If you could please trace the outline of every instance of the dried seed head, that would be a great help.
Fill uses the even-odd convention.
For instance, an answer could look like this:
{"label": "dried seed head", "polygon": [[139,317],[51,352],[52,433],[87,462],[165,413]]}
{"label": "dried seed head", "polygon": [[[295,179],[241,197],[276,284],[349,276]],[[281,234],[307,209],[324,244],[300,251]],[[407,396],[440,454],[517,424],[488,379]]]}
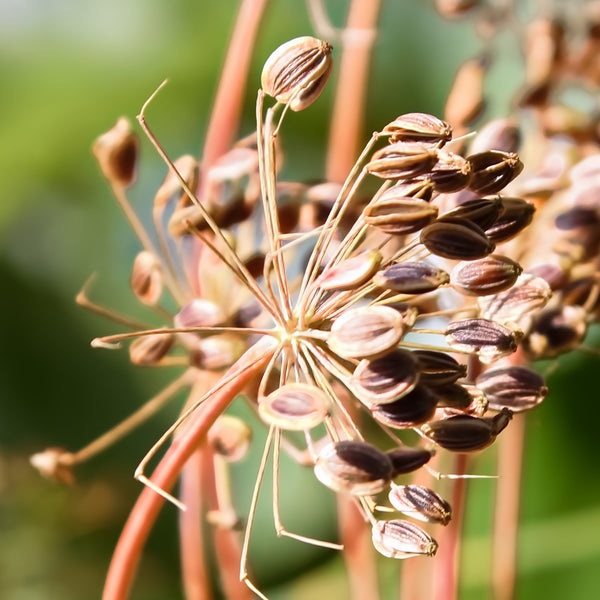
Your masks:
{"label": "dried seed head", "polygon": [[252,430],[244,421],[236,417],[228,415],[221,415],[210,429],[207,435],[208,441],[214,452],[223,457],[229,462],[238,462],[246,456],[252,436]]}
{"label": "dried seed head", "polygon": [[434,556],[439,546],[434,539],[417,525],[405,520],[390,520],[388,521],[378,521],[373,524],[372,535],[373,545],[378,552],[389,558],[401,559],[419,555]]}
{"label": "dried seed head", "polygon": [[421,427],[422,433],[443,448],[456,452],[469,452],[483,449],[493,443],[498,433],[507,425],[511,415],[510,411],[504,411],[493,417],[489,418],[482,418],[465,415],[460,415],[441,420],[428,423]]}
{"label": "dried seed head", "polygon": [[300,111],[307,107],[317,99],[324,87],[332,71],[332,59],[331,54],[332,48],[328,43],[310,36],[303,36],[291,40],[278,47],[269,57],[264,66],[261,77],[261,83],[263,91],[274,98],[279,102],[286,104],[294,111]]}
{"label": "dried seed head", "polygon": [[433,450],[422,448],[399,447],[386,452],[392,463],[392,472],[391,477],[392,479],[400,475],[409,473],[418,469],[427,463],[434,454]]}
{"label": "dried seed head", "polygon": [[334,491],[360,496],[377,494],[385,489],[389,483],[392,473],[392,461],[387,455],[368,443],[357,441],[343,441],[329,444],[320,452],[316,460],[314,468],[315,475],[319,481]]}
{"label": "dried seed head", "polygon": [[478,298],[481,316],[503,324],[517,324],[524,330],[528,329],[531,316],[544,307],[552,295],[551,288],[543,278],[524,273],[517,278],[514,285],[509,289],[494,295]]}
{"label": "dried seed head", "polygon": [[415,388],[394,402],[376,405],[371,408],[372,415],[375,420],[389,427],[402,429],[410,428],[423,423],[432,418],[435,411],[438,399],[436,394],[428,387],[418,384]]}
{"label": "dried seed head", "polygon": [[533,370],[518,366],[492,368],[486,371],[476,379],[476,386],[486,394],[491,409],[499,411],[503,408],[507,408],[514,412],[519,412],[531,409],[541,403],[548,393],[548,389],[542,377]]}
{"label": "dried seed head", "polygon": [[133,184],[135,180],[139,150],[139,140],[136,134],[132,131],[129,121],[125,118],[121,117],[111,129],[97,138],[93,144],[92,151],[98,162],[103,174],[111,184],[124,188]]}
{"label": "dried seed head", "polygon": [[403,294],[420,294],[432,291],[449,282],[449,275],[443,270],[432,266],[424,262],[403,262],[391,265],[385,269],[376,273],[373,279],[373,283],[378,286],[389,290]]}
{"label": "dried seed head", "polygon": [[451,270],[450,281],[453,287],[464,294],[478,296],[485,296],[498,293],[511,287],[516,281],[522,270],[520,265],[507,257],[498,255],[491,255],[482,259],[471,261],[460,262]]}
{"label": "dried seed head", "polygon": [[383,132],[390,134],[390,142],[427,142],[436,144],[440,147],[452,138],[452,129],[449,124],[432,115],[424,113],[409,113],[401,115],[384,127]]}
{"label": "dried seed head", "polygon": [[422,521],[447,525],[451,519],[452,510],[450,504],[435,492],[427,487],[419,485],[394,485],[389,493],[388,498],[392,506],[397,510],[406,515]]}
{"label": "dried seed head", "polygon": [[363,215],[367,224],[376,227],[385,233],[393,235],[405,235],[419,231],[434,220],[438,212],[436,207],[421,199],[400,195],[398,189],[390,188],[374,202],[369,204],[363,211]]}
{"label": "dried seed head", "polygon": [[471,163],[466,159],[460,155],[444,151],[438,152],[438,161],[432,168],[428,178],[432,183],[436,191],[440,193],[451,193],[461,190],[467,186],[471,177]]}
{"label": "dried seed head", "polygon": [[134,261],[130,279],[130,283],[132,290],[139,301],[148,306],[155,306],[159,301],[161,297],[163,289],[163,280],[160,265],[154,254],[144,250],[137,255]]}
{"label": "dried seed head", "polygon": [[483,230],[485,230],[494,224],[501,212],[502,207],[500,198],[487,199],[483,198],[481,199],[474,199],[465,201],[457,207],[441,215],[438,220],[453,222],[456,220],[466,220],[472,222]]}
{"label": "dried seed head", "polygon": [[425,350],[416,350],[411,353],[418,359],[420,375],[420,381],[428,386],[437,386],[449,384],[466,375],[467,370],[466,366],[457,362],[453,357],[446,353],[437,351]]}
{"label": "dried seed head", "polygon": [[267,396],[259,399],[258,406],[259,414],[264,422],[288,431],[299,431],[312,429],[323,421],[328,411],[328,398],[322,390],[313,385],[297,383],[290,383],[282,386]]}
{"label": "dried seed head", "polygon": [[493,252],[495,246],[478,226],[468,220],[462,220],[453,222],[439,220],[427,226],[421,231],[420,238],[421,243],[433,254],[446,258],[458,260],[471,260],[484,257]]}
{"label": "dried seed head", "polygon": [[485,229],[485,233],[491,241],[497,244],[510,240],[523,230],[525,227],[531,223],[535,209],[534,205],[519,198],[501,197],[501,210],[500,214],[493,224]]}
{"label": "dried seed head", "polygon": [[329,290],[346,290],[353,289],[367,282],[375,273],[379,267],[382,259],[382,255],[378,250],[373,250],[366,253],[340,262],[331,267],[327,267],[315,282],[315,285],[322,289]]}
{"label": "dried seed head", "polygon": [[129,353],[131,362],[136,365],[145,366],[156,366],[166,356],[173,346],[176,338],[171,334],[166,333],[164,334],[153,334],[137,338],[129,345]]}
{"label": "dried seed head", "polygon": [[429,144],[414,142],[397,142],[388,145],[375,152],[366,167],[367,172],[384,179],[395,180],[412,178],[429,172],[437,161],[437,150]]}
{"label": "dried seed head", "polygon": [[411,391],[417,383],[419,376],[415,359],[412,352],[400,349],[395,349],[382,356],[371,360],[365,359],[360,362],[356,368],[351,379],[350,384],[352,390],[359,400],[368,406],[383,404],[393,402]]}
{"label": "dried seed head", "polygon": [[520,144],[520,132],[517,122],[510,118],[501,118],[488,121],[478,132],[470,146],[470,150],[471,154],[475,154],[490,150],[497,150],[509,153],[513,153],[518,151]]}
{"label": "dried seed head", "polygon": [[466,158],[471,162],[472,168],[472,174],[470,182],[468,186],[470,190],[480,194],[489,195],[497,193],[501,190],[516,177],[519,175],[523,168],[523,165],[516,153],[508,153],[495,150],[490,150],[471,155]]}
{"label": "dried seed head", "polygon": [[581,306],[563,306],[556,308],[543,310],[537,315],[530,331],[523,342],[523,349],[532,359],[552,358],[576,348],[582,343],[587,331],[587,311]]}
{"label": "dried seed head", "polygon": [[482,362],[489,362],[498,358],[512,353],[516,351],[519,339],[519,334],[491,320],[476,318],[456,321],[449,324],[444,333],[447,342],[450,347],[459,350],[478,354]]}
{"label": "dried seed head", "polygon": [[373,358],[385,354],[397,345],[405,332],[406,327],[401,312],[387,306],[369,306],[346,310],[333,323],[330,334],[327,339],[327,343],[333,352],[344,358]]}
{"label": "dried seed head", "polygon": [[180,328],[208,327],[212,327],[223,324],[225,320],[225,315],[223,309],[216,304],[208,300],[200,298],[196,298],[184,306],[183,306],[179,312],[175,315],[174,320],[175,327]]}

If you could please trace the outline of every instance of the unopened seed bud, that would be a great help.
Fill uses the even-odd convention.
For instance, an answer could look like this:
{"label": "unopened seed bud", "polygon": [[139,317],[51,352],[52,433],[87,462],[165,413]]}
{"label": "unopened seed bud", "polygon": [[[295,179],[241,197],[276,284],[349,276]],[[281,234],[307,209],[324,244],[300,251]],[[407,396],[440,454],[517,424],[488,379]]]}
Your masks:
{"label": "unopened seed bud", "polygon": [[150,306],[155,306],[159,301],[161,297],[163,289],[163,283],[160,265],[155,255],[147,251],[141,251],[136,257],[133,264],[130,282],[131,287],[138,300],[144,304]]}
{"label": "unopened seed bud", "polygon": [[225,315],[222,307],[208,300],[196,298],[181,308],[174,318],[175,328],[213,327],[224,323],[225,319]]}
{"label": "unopened seed bud", "polygon": [[252,430],[245,422],[236,417],[228,415],[221,415],[210,429],[207,436],[210,444],[214,452],[219,455],[224,457],[228,462],[236,462],[242,459],[246,456],[252,436]]}
{"label": "unopened seed bud", "polygon": [[286,104],[294,111],[299,111],[307,107],[317,99],[325,85],[332,71],[332,59],[331,54],[332,48],[328,43],[310,36],[305,36],[290,40],[275,50],[266,61],[261,76],[261,83],[263,91],[274,98],[279,102]]}
{"label": "unopened seed bud", "polygon": [[175,339],[172,334],[166,333],[164,334],[155,334],[143,336],[136,339],[129,345],[129,353],[131,362],[136,365],[145,366],[152,366],[156,365],[166,356],[173,346]]}

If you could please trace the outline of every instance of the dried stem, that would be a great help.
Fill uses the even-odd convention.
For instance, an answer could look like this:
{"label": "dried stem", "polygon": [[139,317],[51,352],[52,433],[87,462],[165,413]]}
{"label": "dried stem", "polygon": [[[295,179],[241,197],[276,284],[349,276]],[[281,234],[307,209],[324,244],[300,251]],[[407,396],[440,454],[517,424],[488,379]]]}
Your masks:
{"label": "dried stem", "polygon": [[[246,352],[228,371],[226,376],[239,372],[239,376],[220,389],[198,408],[187,423],[183,432],[172,444],[161,460],[152,477],[152,482],[161,489],[168,491],[173,487],[184,465],[197,448],[216,419],[251,379],[270,359],[273,349],[264,351],[264,346],[260,349],[255,345]],[[123,529],[111,561],[103,594],[103,600],[123,600],[128,597],[143,546],[152,528],[165,499],[150,488],[145,488],[140,495]]]}

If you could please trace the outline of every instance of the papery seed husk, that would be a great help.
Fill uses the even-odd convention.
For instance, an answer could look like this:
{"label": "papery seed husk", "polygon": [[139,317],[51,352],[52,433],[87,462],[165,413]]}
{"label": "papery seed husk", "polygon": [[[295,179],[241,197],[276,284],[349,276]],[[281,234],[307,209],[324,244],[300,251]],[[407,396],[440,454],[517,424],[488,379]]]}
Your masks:
{"label": "papery seed husk", "polygon": [[461,190],[467,186],[471,177],[471,163],[460,155],[444,151],[438,152],[438,161],[432,168],[428,176],[428,180],[432,182],[435,189],[438,193],[451,193]]}
{"label": "papery seed husk", "polygon": [[428,142],[437,144],[441,146],[447,142],[452,138],[452,129],[449,124],[430,114],[414,112],[401,115],[384,127],[383,132],[390,134],[390,140],[392,143],[397,141],[410,142]]}
{"label": "papery seed husk", "polygon": [[127,118],[121,117],[111,129],[97,138],[93,144],[92,151],[98,162],[104,176],[112,183],[120,187],[128,187],[135,182],[139,150],[139,139],[133,131]]}
{"label": "papery seed husk", "polygon": [[368,406],[383,404],[395,401],[412,390],[418,382],[419,374],[416,361],[412,352],[401,349],[395,349],[382,356],[371,360],[365,359],[360,362],[353,373],[350,384],[353,392],[359,400]]}
{"label": "papery seed husk", "polygon": [[426,385],[435,387],[452,383],[466,375],[467,369],[466,365],[458,363],[453,357],[446,353],[438,351],[428,350],[416,350],[411,353],[418,359],[420,375],[420,381]]}
{"label": "papery seed husk", "polygon": [[543,378],[533,370],[523,367],[514,365],[505,367],[492,367],[477,377],[476,382],[477,387],[485,393],[488,399],[490,408],[498,411],[504,408],[508,408],[513,412],[519,412],[531,409],[541,403],[548,393],[548,389]]}
{"label": "papery seed husk", "polygon": [[247,454],[252,437],[252,430],[242,419],[229,415],[221,415],[209,430],[207,436],[208,442],[215,453],[223,457],[230,463],[237,462],[243,459]]}
{"label": "papery seed husk", "polygon": [[160,264],[154,254],[144,250],[137,254],[133,264],[130,280],[130,284],[133,291],[139,301],[148,306],[156,306],[162,296],[163,286],[162,271],[161,273]]}
{"label": "papery seed husk", "polygon": [[558,308],[546,309],[539,312],[536,316],[531,329],[523,341],[523,349],[534,360],[552,358],[581,346],[587,332],[587,311],[581,306],[563,306]]}
{"label": "papery seed husk", "polygon": [[432,168],[437,161],[437,150],[430,145],[416,142],[397,142],[382,148],[375,153],[365,167],[368,172],[380,178],[393,180],[413,178],[426,173]]}
{"label": "papery seed husk", "polygon": [[401,313],[388,306],[371,306],[345,310],[333,323],[330,334],[327,339],[328,346],[338,355],[345,358],[373,358],[384,354],[397,346],[405,331],[406,327]]}
{"label": "papery seed husk", "polygon": [[213,327],[222,324],[225,320],[225,315],[223,309],[219,306],[211,301],[199,298],[196,298],[181,308],[174,318],[175,327],[180,328],[207,327]]}
{"label": "papery seed husk", "polygon": [[496,255],[491,255],[484,258],[472,261],[464,261],[457,264],[452,270],[450,276],[450,281],[453,287],[463,294],[477,296],[485,296],[498,293],[507,289],[513,285],[522,271],[522,267],[516,262],[504,256]]}
{"label": "papery seed husk", "polygon": [[435,267],[424,262],[401,262],[389,266],[385,269],[376,273],[373,279],[373,283],[378,286],[388,290],[403,294],[421,294],[436,290],[441,286],[447,284],[450,279],[449,275],[444,270]]}
{"label": "papery seed husk", "polygon": [[357,441],[343,441],[329,444],[320,452],[315,462],[314,471],[315,475],[319,481],[334,491],[360,496],[377,494],[382,491],[388,486],[392,473],[392,461],[387,455],[368,443]]}
{"label": "papery seed husk", "polygon": [[391,188],[374,202],[369,204],[364,210],[363,215],[366,223],[377,228],[390,235],[405,235],[419,231],[434,220],[438,213],[438,209],[424,200],[405,196],[400,196]]}
{"label": "papery seed husk", "polygon": [[518,278],[514,285],[509,289],[494,295],[478,298],[481,316],[487,319],[491,319],[502,324],[517,324],[524,329],[528,329],[531,316],[544,307],[552,296],[551,288],[544,279],[523,272]]}
{"label": "papery seed husk", "polygon": [[495,246],[478,226],[471,222],[465,220],[455,222],[437,221],[426,227],[421,231],[420,238],[421,243],[433,254],[446,258],[458,260],[471,260],[485,257],[493,252]]}
{"label": "papery seed husk", "polygon": [[492,199],[482,198],[478,198],[465,201],[455,208],[442,214],[437,221],[445,221],[454,222],[457,220],[468,220],[484,230],[493,225],[501,213],[502,208],[501,199],[497,197]]}
{"label": "papery seed husk", "polygon": [[263,90],[279,102],[286,104],[294,111],[302,110],[314,102],[320,94],[326,83],[331,73],[333,65],[331,55],[332,48],[328,43],[310,36],[303,36],[291,40],[278,47],[269,57],[265,63],[261,77],[261,85]]}
{"label": "papery seed husk", "polygon": [[386,557],[400,559],[418,555],[434,556],[438,546],[434,539],[417,525],[405,520],[390,520],[388,521],[377,521],[373,524],[372,535],[373,545],[377,551]]}
{"label": "papery seed husk", "polygon": [[336,264],[331,267],[326,267],[322,274],[315,280],[315,285],[322,289],[329,290],[349,290],[360,286],[368,281],[376,272],[382,260],[382,255],[378,250],[373,250],[361,255],[347,259]]}
{"label": "papery seed husk", "polygon": [[513,238],[531,223],[535,210],[533,204],[519,198],[501,197],[501,213],[495,221],[490,227],[485,228],[485,232],[489,239],[498,244],[509,240]]}
{"label": "papery seed husk", "polygon": [[282,386],[267,396],[258,399],[258,409],[261,419],[269,425],[275,426],[287,431],[300,431],[312,429],[321,423],[328,412],[328,399],[324,392],[316,386],[299,383],[290,383]]}
{"label": "papery seed husk", "polygon": [[450,504],[434,491],[422,485],[394,485],[388,494],[388,498],[392,506],[397,510],[411,517],[425,522],[438,523],[444,526],[448,524],[451,519],[452,511]]}
{"label": "papery seed husk", "polygon": [[377,405],[371,408],[371,414],[375,420],[389,427],[400,429],[410,428],[428,421],[434,415],[438,399],[436,394],[428,387],[418,384],[415,388],[394,402]]}
{"label": "papery seed husk", "polygon": [[501,190],[516,177],[519,175],[523,168],[523,164],[516,153],[509,153],[492,150],[470,155],[466,158],[471,162],[472,168],[472,175],[468,187],[473,191],[480,194],[489,195],[497,193]]}
{"label": "papery seed husk", "polygon": [[167,333],[163,334],[155,334],[143,336],[136,339],[130,344],[129,349],[130,360],[134,364],[142,366],[153,366],[158,364],[168,353],[174,345],[174,335]]}
{"label": "papery seed husk", "polygon": [[390,459],[392,463],[392,470],[391,479],[395,478],[400,475],[410,473],[418,469],[424,465],[434,456],[435,452],[432,449],[404,447],[404,446],[387,451],[386,454]]}
{"label": "papery seed husk", "polygon": [[447,342],[450,347],[463,351],[477,353],[482,361],[490,361],[514,352],[517,348],[519,335],[506,327],[490,320],[477,318],[452,322],[447,327],[444,333]]}

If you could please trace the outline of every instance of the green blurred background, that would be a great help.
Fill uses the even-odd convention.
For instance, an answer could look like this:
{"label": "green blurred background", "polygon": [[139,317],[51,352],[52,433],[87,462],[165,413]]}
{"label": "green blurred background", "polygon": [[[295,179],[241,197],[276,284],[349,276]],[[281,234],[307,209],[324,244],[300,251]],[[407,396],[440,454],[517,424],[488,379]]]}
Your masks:
{"label": "green blurred background", "polygon": [[[169,381],[174,373],[131,367],[125,352],[92,351],[88,342],[95,336],[116,331],[113,325],[76,307],[73,298],[90,273],[98,274],[92,297],[133,316],[143,315],[128,289],[129,268],[139,247],[111,198],[89,151],[92,140],[123,115],[134,118],[145,99],[166,76],[171,81],[148,112],[152,125],[171,156],[199,152],[237,3],[181,0],[104,0],[98,3],[69,0],[0,0],[0,282],[0,310],[0,597],[12,600],[97,599],[115,541],[140,488],[131,475],[144,453],[176,415],[183,398],[110,451],[78,470],[78,484],[68,488],[43,480],[28,464],[28,455],[52,445],[78,449],[139,406]],[[600,588],[600,484],[597,446],[599,414],[595,374],[599,358],[576,352],[550,374],[551,396],[529,416],[517,598],[592,598]],[[440,113],[456,66],[479,47],[468,22],[442,22],[427,1],[386,2],[370,88],[366,131],[377,129],[401,112],[418,111]],[[265,486],[251,556],[260,586],[274,598],[304,598],[316,593],[334,600],[348,598],[340,557],[275,536],[270,515],[269,486]],[[336,533],[332,498],[311,476],[285,461],[282,500],[284,520],[291,530],[330,539]],[[146,548],[133,597],[142,600],[181,598],[175,509],[167,507]],[[322,177],[326,125],[332,90],[310,110],[287,120],[283,138],[287,151],[286,177]],[[469,504],[462,598],[488,598],[488,539],[493,481],[475,483]],[[275,46],[292,37],[313,32],[302,1],[273,0],[256,51],[241,134],[253,130],[253,101],[262,63]],[[143,219],[148,221],[153,193],[166,171],[148,143],[144,143],[138,182],[131,196]],[[498,112],[520,81],[514,46],[507,44],[508,56],[496,64],[488,85],[492,111]],[[247,502],[262,444],[259,431],[253,455],[237,470],[236,490],[242,503]],[[394,597],[397,562],[384,560],[385,599]],[[328,2],[334,24],[342,24],[346,2]],[[492,467],[491,453],[477,468]]]}

